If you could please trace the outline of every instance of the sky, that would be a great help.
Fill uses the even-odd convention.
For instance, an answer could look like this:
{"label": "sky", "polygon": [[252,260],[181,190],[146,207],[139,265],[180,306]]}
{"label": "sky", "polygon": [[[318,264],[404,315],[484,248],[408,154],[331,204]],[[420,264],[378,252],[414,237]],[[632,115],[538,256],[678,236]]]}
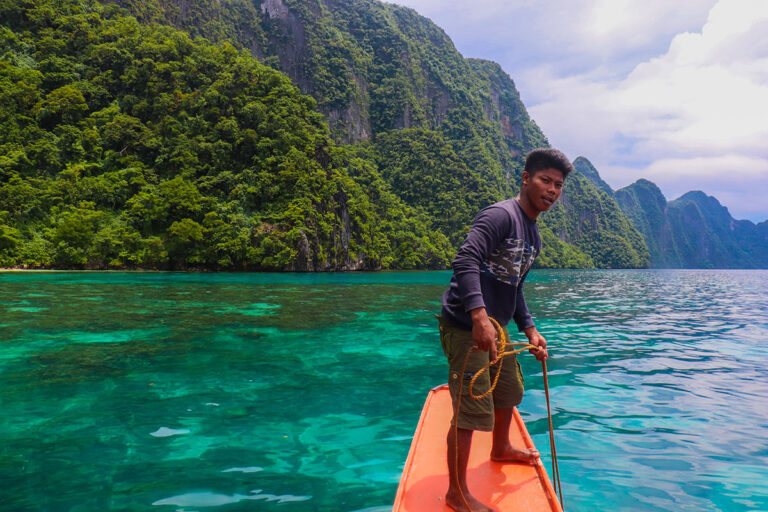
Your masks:
{"label": "sky", "polygon": [[716,197],[736,219],[747,219],[757,222],[768,219],[768,0],[389,0],[416,10],[444,29],[463,56],[496,60],[514,81],[529,112],[553,145],[572,159],[582,155],[590,160],[614,191],[643,178],[655,182],[669,201],[693,189]]}

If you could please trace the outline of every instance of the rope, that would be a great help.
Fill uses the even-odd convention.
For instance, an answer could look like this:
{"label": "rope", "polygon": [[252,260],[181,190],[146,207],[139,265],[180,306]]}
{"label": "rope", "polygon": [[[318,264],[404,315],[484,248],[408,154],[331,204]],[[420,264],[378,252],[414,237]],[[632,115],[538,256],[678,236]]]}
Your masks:
{"label": "rope", "polygon": [[[509,340],[508,335],[494,318],[488,317],[497,331],[497,356],[495,360],[491,361],[475,374],[470,381],[469,388],[469,395],[472,399],[479,400],[485,398],[494,391],[500,375],[504,357],[522,352],[528,349],[538,349],[538,347],[526,342],[513,343]],[[457,489],[468,512],[473,512],[465,497],[459,481],[458,466],[458,415],[460,410],[464,377],[468,360],[475,347],[471,347],[467,352],[462,365],[461,376],[459,380],[458,396],[454,413],[454,471]],[[554,489],[559,498],[561,506],[564,511],[556,454],[552,421],[550,407],[546,362],[542,360],[545,392],[549,424],[549,431],[553,468],[553,475],[556,479],[556,485]],[[489,370],[494,364],[498,364],[496,375],[489,389],[481,395],[474,395],[473,390],[474,383],[482,373]],[[506,351],[507,346],[517,346],[521,348]]]}
{"label": "rope", "polygon": [[561,507],[564,511],[563,496],[559,473],[552,420],[550,405],[546,360],[542,360],[543,375],[548,417],[550,447],[552,459],[553,475],[555,482],[554,489],[559,499]]}

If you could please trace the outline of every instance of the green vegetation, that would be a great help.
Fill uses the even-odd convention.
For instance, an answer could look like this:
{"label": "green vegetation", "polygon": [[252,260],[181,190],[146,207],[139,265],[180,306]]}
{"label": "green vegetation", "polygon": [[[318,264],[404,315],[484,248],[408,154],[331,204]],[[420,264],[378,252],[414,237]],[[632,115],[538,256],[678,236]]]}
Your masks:
{"label": "green vegetation", "polygon": [[590,257],[597,268],[643,268],[649,265],[648,249],[642,236],[623,213],[614,199],[604,191],[597,188],[577,170],[570,175],[566,181],[561,199],[544,217],[545,223],[561,240],[572,243],[584,254]]}
{"label": "green vegetation", "polygon": [[[413,10],[373,0],[334,2],[323,0],[119,0],[117,4],[83,0],[4,0],[0,8],[0,265],[72,268],[191,268],[281,270],[332,270],[392,268],[446,268],[479,208],[516,194],[525,152],[549,143],[527,113],[512,81],[495,62],[463,58],[443,31]],[[547,268],[648,266],[647,248],[612,198],[582,177],[569,178],[563,204],[540,218],[545,248],[536,265]]]}
{"label": "green vegetation", "polygon": [[[453,245],[458,246],[466,236],[466,229],[478,210],[478,205],[488,205],[504,198],[504,192],[471,171],[441,134],[433,131],[421,129],[402,129],[377,136],[374,146],[373,157],[379,165],[383,176],[392,186],[393,190],[408,204],[419,208],[436,221],[435,225],[443,232],[449,234]],[[466,191],[466,195],[460,195],[460,191]]]}
{"label": "green vegetation", "polygon": [[[444,267],[450,260],[451,248],[445,236],[429,228],[429,221],[394,196],[376,172],[334,144],[312,98],[301,95],[289,79],[226,43],[214,45],[169,27],[140,25],[135,19],[122,16],[116,7],[72,1],[7,1],[0,8],[0,85],[0,264],[81,268],[186,268],[190,267],[317,270],[327,269]],[[346,169],[365,168],[366,180],[353,181]]]}
{"label": "green vegetation", "polygon": [[554,234],[550,227],[540,227],[540,233],[542,240],[542,252],[536,259],[534,263],[537,268],[594,268],[595,264],[591,257],[585,254],[576,247],[563,241]]}
{"label": "green vegetation", "polygon": [[[410,205],[425,207],[455,246],[479,209],[515,193],[525,151],[548,144],[545,137],[530,119],[511,80],[496,63],[463,58],[440,28],[410,9],[372,0],[327,3],[315,0],[258,2],[259,29],[266,35],[263,45],[254,44],[254,38],[234,41],[288,74],[302,90],[317,99],[318,108],[326,117],[335,141],[365,146],[361,150],[380,167],[397,194],[403,191],[393,178],[400,170],[414,177],[423,171],[420,165],[426,163],[433,178],[455,175],[443,187],[443,199],[403,197]],[[206,10],[213,21],[203,29],[191,18],[180,18],[174,14],[180,2],[166,2],[165,21],[215,40],[232,31],[228,17],[217,2],[202,0],[194,8]],[[427,138],[433,138],[448,155],[448,162],[439,163],[440,151],[411,155],[403,162],[404,151],[418,150]],[[445,203],[449,196],[461,204],[450,206],[453,222],[445,223],[443,212],[434,216],[436,206]],[[120,2],[135,14],[148,20],[153,18],[133,2]],[[386,149],[380,138],[401,141],[397,148]],[[414,133],[420,135],[411,148],[405,139]],[[241,3],[230,0],[229,9]],[[423,197],[432,189],[423,189]]]}

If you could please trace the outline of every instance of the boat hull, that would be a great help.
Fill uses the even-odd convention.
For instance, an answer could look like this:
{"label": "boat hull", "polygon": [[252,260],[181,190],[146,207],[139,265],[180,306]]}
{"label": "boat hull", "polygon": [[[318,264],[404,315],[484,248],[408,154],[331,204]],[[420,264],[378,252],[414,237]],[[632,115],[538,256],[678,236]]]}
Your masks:
{"label": "boat hull", "polygon": [[[414,436],[395,499],[393,512],[417,512],[452,511],[445,503],[445,496],[448,486],[448,477],[446,455],[446,438],[453,412],[448,386],[443,384],[429,392]],[[476,431],[473,436],[467,471],[467,480],[471,493],[482,502],[501,512],[562,511],[545,469],[540,461],[536,464],[491,462],[489,458],[492,440],[491,433]],[[533,443],[516,408],[510,430],[510,440],[514,446],[534,448]]]}

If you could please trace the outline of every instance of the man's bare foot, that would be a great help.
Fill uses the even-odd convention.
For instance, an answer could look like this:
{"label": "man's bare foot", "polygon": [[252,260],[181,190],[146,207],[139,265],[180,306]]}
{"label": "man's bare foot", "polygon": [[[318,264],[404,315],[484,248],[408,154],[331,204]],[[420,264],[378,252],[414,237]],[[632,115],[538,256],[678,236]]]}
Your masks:
{"label": "man's bare foot", "polygon": [[510,445],[500,450],[491,450],[491,460],[497,462],[522,462],[532,464],[536,464],[541,454],[536,449],[522,449],[516,448]]}
{"label": "man's bare foot", "polygon": [[[475,498],[468,492],[464,491],[464,501],[462,498],[461,494],[458,489],[451,488],[446,495],[446,504],[456,512],[495,512],[495,510],[485,505]],[[468,509],[464,502],[465,499],[470,508]]]}

